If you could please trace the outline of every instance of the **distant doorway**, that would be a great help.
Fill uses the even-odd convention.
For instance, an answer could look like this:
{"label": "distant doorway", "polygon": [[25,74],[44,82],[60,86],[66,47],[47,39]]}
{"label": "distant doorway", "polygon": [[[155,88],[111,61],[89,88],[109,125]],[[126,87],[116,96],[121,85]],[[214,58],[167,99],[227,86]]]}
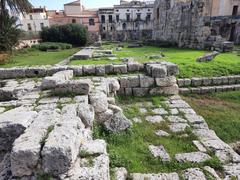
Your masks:
{"label": "distant doorway", "polygon": [[238,6],[233,6],[232,16],[237,16],[238,14]]}
{"label": "distant doorway", "polygon": [[235,24],[232,24],[231,30],[230,39],[228,40],[232,41],[235,41],[235,34],[236,28]]}

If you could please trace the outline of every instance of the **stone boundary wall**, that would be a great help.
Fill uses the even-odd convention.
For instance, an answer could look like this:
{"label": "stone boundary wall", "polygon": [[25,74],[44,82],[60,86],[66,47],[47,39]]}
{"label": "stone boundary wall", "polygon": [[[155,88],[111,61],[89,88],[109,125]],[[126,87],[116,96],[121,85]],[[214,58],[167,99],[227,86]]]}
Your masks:
{"label": "stone boundary wall", "polygon": [[180,88],[185,87],[193,87],[208,86],[212,86],[229,85],[240,84],[240,75],[234,75],[236,76],[231,76],[213,77],[208,77],[198,78],[194,78],[188,79],[190,78],[179,79],[178,78],[177,83]]}
{"label": "stone boundary wall", "polygon": [[[147,74],[151,73],[146,71],[148,70],[146,69],[151,70],[151,68],[146,66],[150,64],[155,64],[159,66],[164,66],[163,68],[165,72],[164,76],[169,75],[166,73],[174,73],[171,75],[175,75],[178,74],[179,70],[178,71],[178,66],[172,63],[168,62],[148,62],[144,64],[137,63],[133,62],[134,63],[120,64],[115,64],[97,65],[63,66],[47,66],[31,67],[27,67],[5,68],[0,68],[0,79],[4,79],[25,78],[33,78],[40,77],[51,76],[57,72],[62,71],[69,70],[73,70],[74,76],[101,76],[115,74],[124,74],[141,72],[142,73],[149,73]],[[155,66],[154,72],[155,70],[157,69]]]}
{"label": "stone boundary wall", "polygon": [[212,86],[197,87],[183,88],[179,88],[179,94],[187,94],[191,93],[196,94],[205,94],[218,92],[235,91],[240,91],[240,84],[235,84],[233,85],[228,85]]}

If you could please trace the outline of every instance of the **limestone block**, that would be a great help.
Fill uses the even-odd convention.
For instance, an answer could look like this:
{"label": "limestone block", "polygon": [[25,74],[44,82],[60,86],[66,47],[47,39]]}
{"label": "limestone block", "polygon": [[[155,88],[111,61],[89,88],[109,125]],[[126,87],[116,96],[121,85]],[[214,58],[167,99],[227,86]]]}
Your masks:
{"label": "limestone block", "polygon": [[184,179],[191,180],[206,180],[206,178],[204,174],[201,169],[197,168],[190,168],[188,169],[184,171],[183,170],[183,175]]}
{"label": "limestone block", "polygon": [[140,83],[140,87],[146,88],[151,87],[153,87],[155,84],[155,79],[149,76],[141,75],[139,75]]}
{"label": "limestone block", "polygon": [[192,152],[190,153],[177,154],[176,153],[175,158],[178,162],[185,162],[198,163],[203,162],[212,158],[207,154],[203,152]]}
{"label": "limestone block", "polygon": [[105,73],[108,74],[112,74],[114,71],[114,66],[112,64],[109,64],[105,65]]}
{"label": "limestone block", "polygon": [[11,166],[12,174],[17,177],[28,176],[32,174],[39,161],[40,157],[40,151],[42,146],[45,142],[45,139],[48,134],[54,125],[59,119],[59,114],[57,111],[53,111],[45,110],[47,111],[43,111],[39,112],[38,116],[25,132],[24,134],[23,134],[17,139],[14,142],[11,154]]}
{"label": "limestone block", "polygon": [[104,76],[105,74],[105,66],[103,65],[96,65],[96,75],[99,76]]}
{"label": "limestone block", "polygon": [[193,78],[191,79],[192,83],[191,81],[192,85],[192,86],[197,87],[202,85],[202,79],[200,78]]}
{"label": "limestone block", "polygon": [[93,106],[95,110],[96,113],[99,113],[107,111],[108,107],[107,96],[105,93],[101,92],[98,92],[90,94],[89,99],[90,97],[90,102]]}
{"label": "limestone block", "polygon": [[161,78],[155,78],[156,84],[157,86],[161,87],[172,86],[176,84],[176,78],[173,76],[167,76],[169,77]]}
{"label": "limestone block", "polygon": [[141,97],[147,95],[149,91],[149,88],[135,88],[131,89],[133,90],[133,95],[136,96]]}
{"label": "limestone block", "polygon": [[35,77],[43,77],[47,75],[47,71],[45,67],[29,67],[31,68],[26,68],[25,71],[25,76],[30,78]]}
{"label": "limestone block", "polygon": [[113,72],[117,74],[123,74],[127,73],[127,65],[123,64],[124,65],[114,65],[113,68]]}
{"label": "limestone block", "polygon": [[[105,141],[104,140],[96,139],[97,140],[93,140],[85,142],[82,143],[80,149],[80,156],[82,156],[84,157],[85,152],[88,156],[90,155],[94,155],[107,154],[107,145]],[[81,153],[82,151],[83,155]]]}
{"label": "limestone block", "polygon": [[81,142],[84,139],[82,131],[84,127],[81,121],[82,120],[75,115],[75,109],[69,108],[68,112],[62,115],[60,120],[49,135],[43,148],[41,153],[42,157],[42,165],[44,172],[52,175],[57,176],[68,171],[72,167],[78,156]]}
{"label": "limestone block", "polygon": [[157,64],[156,65],[152,65],[152,71],[151,69],[152,73],[152,77],[159,78],[163,78],[167,76],[167,67],[163,65]]}
{"label": "limestone block", "polygon": [[74,77],[75,76],[82,76],[83,74],[83,67],[78,65],[79,66],[68,66],[67,70],[68,69],[69,70],[73,70]]}
{"label": "limestone block", "polygon": [[115,113],[112,117],[112,118],[105,122],[104,123],[105,127],[109,130],[113,132],[116,132],[123,131],[131,127],[132,125],[131,121],[127,119],[123,113],[121,112],[117,112],[119,113]]}
{"label": "limestone block", "polygon": [[25,130],[33,121],[36,116],[37,116],[37,112],[33,111],[33,107],[23,107],[23,106],[5,112],[1,114],[0,115],[0,151],[6,151],[10,150],[15,139],[19,137]]}
{"label": "limestone block", "polygon": [[84,65],[83,68],[83,74],[86,75],[95,75],[96,73],[96,69],[94,65]]}
{"label": "limestone block", "polygon": [[112,118],[113,114],[114,114],[112,110],[110,109],[109,109],[106,111],[101,113],[97,113],[96,116],[96,121],[99,122],[103,122],[107,121]]}
{"label": "limestone block", "polygon": [[79,104],[77,108],[78,115],[82,121],[86,128],[87,127],[93,127],[93,123],[95,116],[95,114],[93,106],[88,104]]}

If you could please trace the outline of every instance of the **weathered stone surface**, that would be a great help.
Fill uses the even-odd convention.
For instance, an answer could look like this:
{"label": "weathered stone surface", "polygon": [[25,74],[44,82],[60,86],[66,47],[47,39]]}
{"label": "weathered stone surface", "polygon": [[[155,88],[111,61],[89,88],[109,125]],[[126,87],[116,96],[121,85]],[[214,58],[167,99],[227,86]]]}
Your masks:
{"label": "weathered stone surface", "polygon": [[0,179],[3,180],[8,180],[12,179],[11,167],[10,154],[11,153],[6,153],[8,154],[5,154],[2,161],[0,159]]}
{"label": "weathered stone surface", "polygon": [[5,108],[4,107],[0,107],[0,114],[4,112],[5,110]]}
{"label": "weathered stone surface", "polygon": [[114,66],[112,64],[109,64],[105,65],[105,73],[108,74],[112,74],[114,71]]}
{"label": "weathered stone surface", "polygon": [[119,112],[117,113],[115,113],[110,120],[106,121],[104,124],[107,129],[111,131],[116,132],[123,131],[131,127],[132,123],[125,117],[123,113]]}
{"label": "weathered stone surface", "polygon": [[152,72],[151,76],[157,78],[163,78],[167,76],[167,70],[166,66],[158,64],[154,64],[156,65],[152,65],[151,69],[152,67],[151,72]]}
{"label": "weathered stone surface", "polygon": [[193,140],[193,143],[197,148],[200,152],[205,152],[206,154],[207,150],[200,142],[195,140],[194,142]]}
{"label": "weathered stone surface", "polygon": [[61,71],[56,73],[52,76],[51,77],[47,77],[43,78],[42,84],[41,87],[43,89],[50,89],[54,88],[57,84],[58,83],[63,83],[65,81],[69,80],[73,78],[73,71],[71,70],[67,70],[65,71]]}
{"label": "weathered stone surface", "polygon": [[190,168],[188,169],[184,171],[183,170],[183,175],[184,179],[189,180],[206,180],[206,178],[204,174],[201,170],[202,169],[196,168]]}
{"label": "weathered stone surface", "polygon": [[171,159],[169,155],[166,151],[164,147],[161,145],[162,146],[158,146],[150,145],[149,148],[150,152],[152,153],[154,157],[160,157],[163,162],[167,162],[165,161],[169,162]]}
{"label": "weathered stone surface", "polygon": [[101,113],[97,113],[96,116],[96,121],[99,122],[103,122],[107,121],[111,119],[114,113],[113,112],[111,109],[109,109],[106,111]]}
{"label": "weathered stone surface", "polygon": [[127,65],[123,64],[125,65],[114,65],[113,68],[113,72],[118,74],[122,74],[127,73]]}
{"label": "weathered stone surface", "polygon": [[132,174],[131,175],[132,179],[135,180],[147,180],[145,179],[154,180],[179,180],[179,177],[177,173],[168,173],[152,174],[146,174],[134,173]]}
{"label": "weathered stone surface", "polygon": [[176,78],[173,76],[168,76],[164,78],[155,78],[156,84],[156,85],[160,87],[173,86],[175,83],[176,85]]}
{"label": "weathered stone surface", "polygon": [[132,91],[133,91],[133,95],[139,97],[140,97],[144,96],[148,94],[149,90],[148,88],[133,88]]}
{"label": "weathered stone surface", "polygon": [[118,91],[120,89],[120,85],[118,80],[114,78],[109,78],[107,81],[109,85],[109,91],[113,93],[117,93],[115,92]]}
{"label": "weathered stone surface", "polygon": [[191,82],[192,80],[192,86],[197,87],[202,85],[202,79],[200,78],[192,78]]}
{"label": "weathered stone surface", "polygon": [[97,65],[96,68],[96,75],[99,76],[104,76],[105,74],[105,66],[103,65]]}
{"label": "weathered stone surface", "polygon": [[204,169],[206,171],[214,178],[216,179],[214,180],[221,180],[221,179],[214,169],[208,166],[205,166]]}
{"label": "weathered stone surface", "polygon": [[83,68],[83,74],[86,75],[95,75],[96,74],[96,70],[95,65],[84,65]]}
{"label": "weathered stone surface", "polygon": [[77,108],[77,113],[80,118],[85,126],[86,128],[91,127],[93,127],[93,123],[95,116],[95,114],[93,106],[88,104],[79,104]]}
{"label": "weathered stone surface", "polygon": [[175,85],[167,87],[160,87],[152,88],[149,93],[151,95],[164,95],[162,94],[169,95],[177,95],[179,93],[179,89],[177,84],[175,84]]}
{"label": "weathered stone surface", "polygon": [[33,107],[20,107],[13,109],[5,112],[5,113],[0,114],[0,151],[5,151],[10,150],[15,139],[19,137],[32,122],[33,122],[34,118],[36,118],[37,114],[37,112],[33,111]]}
{"label": "weathered stone surface", "polygon": [[140,80],[140,87],[146,88],[153,87],[155,84],[155,79],[151,77],[143,75],[141,75],[139,76]]}
{"label": "weathered stone surface", "polygon": [[85,95],[89,94],[92,85],[92,81],[88,79],[83,79],[85,80],[74,80],[68,81],[61,83],[56,84],[55,89],[54,87],[53,91],[55,94],[60,94],[71,93],[79,95]]}
{"label": "weathered stone surface", "polygon": [[211,61],[220,53],[216,51],[214,51],[212,52],[207,54],[198,58],[197,57],[197,62],[204,62]]}
{"label": "weathered stone surface", "polygon": [[178,116],[169,116],[167,117],[168,121],[170,121],[172,123],[185,123],[188,121]]}
{"label": "weathered stone surface", "polygon": [[114,175],[116,180],[126,180],[128,175],[128,173],[126,169],[122,167],[120,168],[116,168],[114,169],[115,175]]}
{"label": "weathered stone surface", "polygon": [[161,117],[163,116],[156,115],[158,116],[148,116],[146,117],[146,121],[150,122],[151,123],[159,123],[164,121],[165,120]]}
{"label": "weathered stone surface", "polygon": [[169,126],[169,127],[172,132],[176,133],[185,131],[187,127],[191,127],[186,123],[174,123]]}
{"label": "weathered stone surface", "polygon": [[233,163],[229,163],[231,164],[224,165],[223,168],[226,175],[235,176],[239,176],[240,174],[240,163],[237,164]]}
{"label": "weathered stone surface", "polygon": [[169,113],[163,108],[157,108],[152,110],[154,114],[159,115],[166,115]]}
{"label": "weathered stone surface", "polygon": [[108,107],[109,109],[113,111],[113,113],[122,112],[123,112],[122,108],[116,105],[109,104]]}
{"label": "weathered stone surface", "polygon": [[101,92],[95,92],[97,93],[90,94],[89,99],[90,97],[90,102],[93,106],[95,110],[95,113],[99,113],[107,111],[108,107],[107,96],[105,93]]}
{"label": "weathered stone surface", "polygon": [[68,66],[68,70],[73,70],[74,77],[75,76],[82,76],[83,74],[83,67],[79,65],[75,66]]}
{"label": "weathered stone surface", "polygon": [[121,88],[123,87],[126,88],[139,87],[140,85],[140,83],[139,76],[129,76],[127,77],[123,77],[119,78],[119,80]]}
{"label": "weathered stone surface", "polygon": [[165,137],[170,136],[170,134],[162,130],[157,130],[155,133],[156,135],[162,137],[162,136]]}
{"label": "weathered stone surface", "polygon": [[189,153],[177,154],[175,155],[175,159],[179,162],[187,162],[198,163],[203,162],[212,158],[207,154],[202,152],[191,152],[193,153]]}
{"label": "weathered stone surface", "polygon": [[94,158],[93,158],[92,162],[89,162],[88,159],[77,159],[77,160],[73,168],[68,171],[65,175],[62,175],[60,179],[63,180],[87,180],[91,179],[96,180],[108,180],[110,179],[109,168],[109,159],[107,155],[103,154]]}
{"label": "weathered stone surface", "polygon": [[43,140],[45,139],[51,128],[59,119],[59,114],[55,111],[41,111],[38,115],[38,116],[25,132],[24,134],[23,134],[17,139],[14,142],[11,154],[11,166],[12,174],[19,177],[31,175],[34,169],[37,165],[40,158],[40,153],[41,147],[44,142]]}
{"label": "weathered stone surface", "polygon": [[172,109],[170,109],[170,113],[171,115],[175,115],[179,114],[179,113],[178,109],[174,108]]}
{"label": "weathered stone surface", "polygon": [[84,157],[85,155],[89,156],[90,155],[94,155],[107,154],[107,149],[106,151],[107,146],[106,142],[104,140],[96,139],[98,140],[93,140],[85,142],[82,143],[80,149],[80,156]]}
{"label": "weathered stone surface", "polygon": [[73,164],[77,158],[79,152],[80,142],[84,139],[83,136],[82,131],[84,127],[79,117],[77,117],[76,106],[71,104],[63,107],[62,115],[59,121],[47,138],[41,153],[42,159],[42,165],[44,172],[48,173],[55,176],[59,175],[66,172]]}

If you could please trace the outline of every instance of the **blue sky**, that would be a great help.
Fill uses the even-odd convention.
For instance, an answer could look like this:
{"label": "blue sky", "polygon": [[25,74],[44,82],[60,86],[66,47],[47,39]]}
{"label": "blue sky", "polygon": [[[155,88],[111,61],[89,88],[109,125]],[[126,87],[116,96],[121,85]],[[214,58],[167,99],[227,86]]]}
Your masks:
{"label": "blue sky", "polygon": [[[33,5],[38,7],[41,6],[47,6],[48,9],[56,9],[60,10],[63,9],[63,4],[68,3],[74,1],[74,0],[41,0],[30,0],[30,1]],[[120,2],[120,0],[82,0],[82,4],[87,8],[91,8],[106,7],[110,7],[114,5],[115,4],[119,4]]]}

